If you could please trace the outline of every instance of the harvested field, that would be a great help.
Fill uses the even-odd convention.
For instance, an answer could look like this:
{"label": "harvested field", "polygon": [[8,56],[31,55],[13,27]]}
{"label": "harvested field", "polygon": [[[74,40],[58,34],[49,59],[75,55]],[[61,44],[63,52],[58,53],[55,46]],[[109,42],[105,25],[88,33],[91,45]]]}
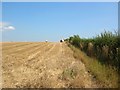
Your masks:
{"label": "harvested field", "polygon": [[72,88],[70,87],[79,88],[96,88],[98,87],[95,83],[92,78],[86,70],[85,65],[79,60],[75,59],[73,55],[73,51],[65,44],[67,43],[51,42],[20,42],[14,43],[16,42],[11,42],[9,43],[2,43],[2,70],[3,88]]}

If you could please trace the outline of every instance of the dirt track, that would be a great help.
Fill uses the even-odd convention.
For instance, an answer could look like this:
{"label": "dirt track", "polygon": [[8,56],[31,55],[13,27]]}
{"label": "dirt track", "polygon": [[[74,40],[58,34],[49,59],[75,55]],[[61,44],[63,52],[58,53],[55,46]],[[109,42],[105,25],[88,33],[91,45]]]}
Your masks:
{"label": "dirt track", "polygon": [[6,88],[14,88],[18,87],[25,88],[41,88],[39,87],[48,88],[66,88],[70,87],[89,88],[93,87],[91,88],[97,87],[92,80],[90,76],[86,70],[84,65],[80,60],[76,60],[73,56],[73,53],[69,47],[64,43],[59,43],[47,42],[49,43],[41,42],[37,43],[33,42],[28,42],[30,43],[3,43],[2,52],[2,59],[3,77],[3,87]]}

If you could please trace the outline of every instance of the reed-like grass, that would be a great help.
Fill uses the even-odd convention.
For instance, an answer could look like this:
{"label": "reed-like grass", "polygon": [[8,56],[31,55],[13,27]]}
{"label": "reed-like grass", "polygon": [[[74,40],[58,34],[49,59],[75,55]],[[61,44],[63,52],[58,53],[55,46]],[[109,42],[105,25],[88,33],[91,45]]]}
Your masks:
{"label": "reed-like grass", "polygon": [[96,58],[103,64],[109,65],[114,67],[119,68],[120,58],[120,37],[117,32],[113,33],[108,31],[107,33],[106,31],[97,36],[93,38],[83,39],[78,36],[80,35],[75,35],[71,37],[68,39],[67,40],[69,43],[78,48],[79,48],[87,54],[88,56]]}
{"label": "reed-like grass", "polygon": [[100,81],[103,86],[108,87],[118,87],[119,81],[118,77],[120,76],[118,73],[120,66],[120,37],[117,32],[114,33],[105,31],[99,35],[93,38],[87,38],[89,39],[82,38],[78,35],[71,36],[71,37],[65,40],[67,41],[69,46],[71,47],[74,52],[74,57],[80,60],[86,65],[87,69],[91,71],[91,73],[95,76],[98,81]]}
{"label": "reed-like grass", "polygon": [[91,58],[88,56],[83,52],[77,48],[72,45],[69,44],[69,46],[73,51],[74,52],[73,56],[77,59],[81,60],[85,65],[87,70],[90,72],[97,82],[98,86],[106,88],[118,88],[118,71],[117,73],[116,69],[114,69],[111,67],[105,66],[105,65],[100,63],[99,60]]}

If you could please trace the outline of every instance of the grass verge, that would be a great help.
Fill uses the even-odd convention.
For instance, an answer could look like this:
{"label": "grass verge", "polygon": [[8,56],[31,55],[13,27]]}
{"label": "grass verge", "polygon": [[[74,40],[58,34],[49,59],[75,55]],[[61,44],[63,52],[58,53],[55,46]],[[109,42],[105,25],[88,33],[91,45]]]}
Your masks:
{"label": "grass verge", "polygon": [[73,53],[74,51],[73,55],[75,58],[80,60],[85,64],[86,68],[90,73],[91,74],[93,75],[97,82],[99,82],[100,86],[107,88],[118,88],[118,72],[114,69],[111,67],[106,66],[102,64],[97,60],[89,57],[83,52],[77,48],[73,46],[70,44],[67,45],[72,49]]}

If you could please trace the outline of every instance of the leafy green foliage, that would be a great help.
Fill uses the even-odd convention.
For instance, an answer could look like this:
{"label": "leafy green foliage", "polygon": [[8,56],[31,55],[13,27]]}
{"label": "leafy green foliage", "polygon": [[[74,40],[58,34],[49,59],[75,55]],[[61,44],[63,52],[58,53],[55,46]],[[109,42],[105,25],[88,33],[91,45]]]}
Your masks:
{"label": "leafy green foliage", "polygon": [[73,45],[77,47],[80,47],[80,40],[81,40],[79,36],[80,35],[74,35],[74,36],[69,38],[69,42]]}
{"label": "leafy green foliage", "polygon": [[68,41],[71,44],[78,48],[79,48],[85,52],[88,56],[92,55],[92,58],[94,55],[94,57],[99,59],[99,61],[103,64],[114,66],[118,68],[120,66],[118,65],[120,61],[120,49],[119,51],[120,47],[120,37],[116,31],[113,35],[113,33],[108,31],[108,32],[106,31],[97,36],[93,38],[86,39],[82,39],[78,36],[80,35],[75,35],[69,38]]}

